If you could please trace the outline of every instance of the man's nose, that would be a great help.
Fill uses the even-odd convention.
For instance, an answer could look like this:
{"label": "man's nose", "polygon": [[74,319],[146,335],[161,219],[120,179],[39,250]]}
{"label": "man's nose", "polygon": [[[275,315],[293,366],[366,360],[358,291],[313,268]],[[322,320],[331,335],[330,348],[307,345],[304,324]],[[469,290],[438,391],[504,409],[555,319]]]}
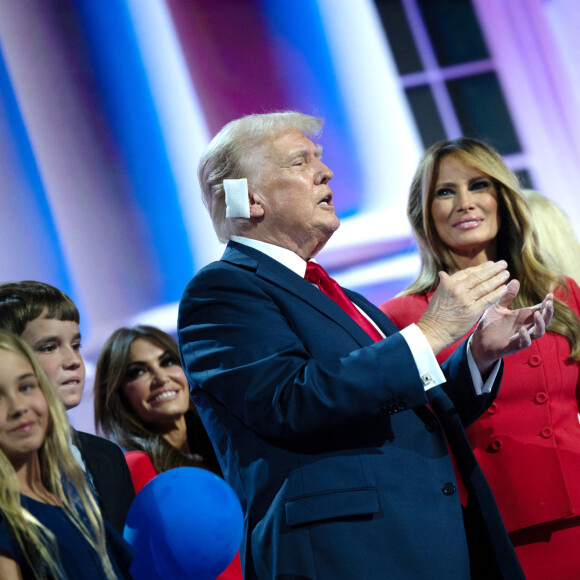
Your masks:
{"label": "man's nose", "polygon": [[319,161],[320,167],[318,174],[319,177],[318,182],[320,184],[325,184],[329,182],[333,177],[333,171],[321,161]]}

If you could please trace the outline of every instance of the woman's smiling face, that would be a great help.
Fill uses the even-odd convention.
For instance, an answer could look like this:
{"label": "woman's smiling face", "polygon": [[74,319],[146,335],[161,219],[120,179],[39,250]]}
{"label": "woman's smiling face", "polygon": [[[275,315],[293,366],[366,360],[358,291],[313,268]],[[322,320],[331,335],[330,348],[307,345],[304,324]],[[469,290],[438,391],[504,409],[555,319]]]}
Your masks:
{"label": "woman's smiling face", "polygon": [[492,178],[473,167],[465,164],[457,155],[449,154],[440,160],[430,207],[433,222],[440,239],[447,247],[462,268],[496,259],[496,240],[500,226],[498,193]]}
{"label": "woman's smiling face", "polygon": [[179,361],[173,355],[153,341],[145,338],[139,338],[132,343],[126,377],[122,387],[122,391],[138,417],[148,424],[161,426],[173,422],[186,413],[190,404],[188,383]]}

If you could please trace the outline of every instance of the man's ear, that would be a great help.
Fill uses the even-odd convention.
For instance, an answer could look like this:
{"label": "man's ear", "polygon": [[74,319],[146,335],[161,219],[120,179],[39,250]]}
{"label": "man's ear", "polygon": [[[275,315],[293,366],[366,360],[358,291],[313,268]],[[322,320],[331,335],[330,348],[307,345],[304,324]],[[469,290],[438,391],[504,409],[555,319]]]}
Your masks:
{"label": "man's ear", "polygon": [[261,198],[259,194],[251,191],[249,191],[248,196],[249,196],[250,212],[250,218],[259,218],[263,217],[265,212],[263,203]]}

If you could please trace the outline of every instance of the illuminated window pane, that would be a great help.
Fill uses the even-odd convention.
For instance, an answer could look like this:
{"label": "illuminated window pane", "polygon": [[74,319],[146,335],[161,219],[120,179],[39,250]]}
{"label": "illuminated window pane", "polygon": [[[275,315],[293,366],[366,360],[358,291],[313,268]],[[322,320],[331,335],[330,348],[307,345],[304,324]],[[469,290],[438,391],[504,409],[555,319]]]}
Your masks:
{"label": "illuminated window pane", "polygon": [[521,147],[513,126],[497,77],[494,73],[486,73],[452,80],[447,82],[447,87],[455,109],[463,134],[484,139],[493,146],[503,155],[521,151]]}
{"label": "illuminated window pane", "polygon": [[384,27],[400,75],[421,71],[423,68],[410,30],[409,25],[400,0],[375,0],[376,5]]}
{"label": "illuminated window pane", "polygon": [[414,116],[423,144],[425,148],[429,146],[435,142],[447,138],[441,121],[439,113],[434,100],[430,86],[420,86],[407,89],[406,94]]}
{"label": "illuminated window pane", "polygon": [[490,57],[470,0],[419,0],[419,5],[435,52],[440,66],[446,66],[485,59]]}

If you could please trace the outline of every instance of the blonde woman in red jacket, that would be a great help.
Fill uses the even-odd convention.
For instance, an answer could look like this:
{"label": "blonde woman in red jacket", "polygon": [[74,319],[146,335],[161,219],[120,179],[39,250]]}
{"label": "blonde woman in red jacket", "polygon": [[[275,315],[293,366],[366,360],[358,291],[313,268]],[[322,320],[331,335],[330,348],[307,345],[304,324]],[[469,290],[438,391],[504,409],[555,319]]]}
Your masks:
{"label": "blonde woman in red jacket", "polygon": [[[551,269],[540,248],[528,207],[520,192],[518,181],[495,150],[483,142],[468,138],[461,139],[436,143],[425,152],[414,177],[408,203],[408,214],[420,251],[422,262],[418,279],[398,296],[382,305],[381,309],[401,328],[420,319],[438,283],[440,271],[450,273],[491,260],[505,259],[513,276],[521,282],[521,290],[512,307],[528,306],[541,302],[547,292],[555,292],[555,313],[547,333],[529,348],[505,359],[502,386],[496,400],[467,433],[478,460],[491,486],[523,569],[528,580],[577,580],[580,576],[580,471],[579,379],[580,369],[580,287]],[[439,353],[440,363],[447,358],[458,343]]]}

